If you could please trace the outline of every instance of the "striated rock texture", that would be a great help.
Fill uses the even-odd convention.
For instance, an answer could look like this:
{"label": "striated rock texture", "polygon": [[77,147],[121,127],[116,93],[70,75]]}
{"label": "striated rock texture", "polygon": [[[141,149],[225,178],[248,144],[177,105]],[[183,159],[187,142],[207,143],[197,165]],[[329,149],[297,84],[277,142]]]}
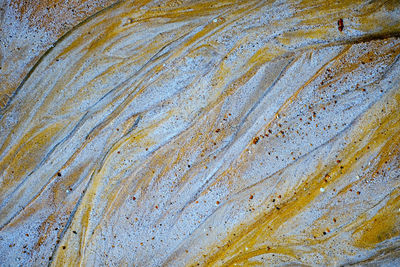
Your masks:
{"label": "striated rock texture", "polygon": [[[87,19],[57,41],[31,70],[35,57],[12,59],[20,72],[1,77],[2,94],[7,96],[0,113],[0,261],[2,266],[30,265],[77,266],[176,266],[331,265],[361,264],[400,265],[400,1],[290,1],[122,1]],[[47,22],[36,26],[45,32],[55,31]],[[29,54],[30,44],[22,50]],[[51,38],[42,46],[51,45]]]}
{"label": "striated rock texture", "polygon": [[40,0],[33,1],[20,0],[2,0],[0,3],[0,109],[4,108],[13,96],[17,88],[28,74],[40,57],[52,46],[55,41],[68,31],[75,25],[83,20],[87,17],[116,1],[116,0]]}

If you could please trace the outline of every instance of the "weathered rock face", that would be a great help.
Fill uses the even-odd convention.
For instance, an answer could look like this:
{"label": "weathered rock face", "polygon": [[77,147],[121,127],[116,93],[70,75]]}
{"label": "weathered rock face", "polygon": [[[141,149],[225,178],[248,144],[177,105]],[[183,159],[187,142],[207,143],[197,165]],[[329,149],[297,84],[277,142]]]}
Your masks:
{"label": "weathered rock face", "polygon": [[49,1],[1,0],[0,5],[0,109],[4,108],[13,96],[17,88],[42,55],[64,34],[84,19],[116,1],[117,0],[53,0]]}
{"label": "weathered rock face", "polygon": [[[169,266],[196,265],[211,266],[291,264],[330,265],[379,263],[400,264],[400,12],[399,1],[341,1],[313,1],[150,1],[120,2],[87,19],[54,44],[31,71],[24,59],[15,58],[14,63],[22,64],[17,75],[2,76],[3,94],[11,97],[3,103],[0,117],[0,262],[4,265],[102,265]],[[11,53],[3,46],[3,55]]]}

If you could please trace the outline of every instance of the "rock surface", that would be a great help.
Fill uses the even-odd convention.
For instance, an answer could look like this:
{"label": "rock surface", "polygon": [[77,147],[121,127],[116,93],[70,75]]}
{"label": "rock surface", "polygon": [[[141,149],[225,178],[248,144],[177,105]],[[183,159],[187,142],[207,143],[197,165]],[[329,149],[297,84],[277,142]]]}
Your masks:
{"label": "rock surface", "polygon": [[[398,1],[289,1],[151,1],[119,2],[90,17],[67,33],[53,45],[50,37],[39,50],[52,46],[30,70],[35,58],[10,58],[16,72],[2,77],[2,94],[6,96],[0,115],[0,264],[7,266],[25,265],[152,266],[233,266],[302,264],[307,265],[383,264],[400,265],[400,5]],[[36,26],[46,33],[55,29],[47,22]],[[3,46],[2,55],[11,55],[10,49]],[[21,49],[28,55],[33,43]],[[3,22],[2,32],[11,29]],[[98,3],[92,10],[102,9]]]}

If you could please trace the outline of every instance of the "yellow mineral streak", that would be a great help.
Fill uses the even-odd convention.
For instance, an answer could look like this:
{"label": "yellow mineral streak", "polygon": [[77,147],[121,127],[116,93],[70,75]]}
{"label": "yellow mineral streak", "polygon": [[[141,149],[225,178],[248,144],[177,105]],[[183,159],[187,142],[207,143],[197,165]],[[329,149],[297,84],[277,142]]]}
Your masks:
{"label": "yellow mineral streak", "polygon": [[[38,18],[51,2],[36,6],[18,1],[7,7],[17,12],[21,24],[28,17],[31,26],[60,39],[45,53],[52,39],[45,39],[36,56],[20,59],[33,45],[28,43],[14,60],[16,68],[1,60],[0,123],[0,262],[9,265],[95,266],[100,265],[157,266],[201,266],[342,265],[358,263],[399,264],[400,210],[399,172],[400,168],[400,4],[396,1],[147,1],[79,1],[77,5],[83,13],[83,5],[93,4],[85,15],[73,16],[74,28],[70,31],[54,24],[54,11],[42,19]],[[6,59],[13,54],[11,46],[4,48]],[[338,19],[344,19],[344,29],[338,30]],[[2,20],[3,33],[11,31]],[[65,1],[56,1],[61,8]]]}

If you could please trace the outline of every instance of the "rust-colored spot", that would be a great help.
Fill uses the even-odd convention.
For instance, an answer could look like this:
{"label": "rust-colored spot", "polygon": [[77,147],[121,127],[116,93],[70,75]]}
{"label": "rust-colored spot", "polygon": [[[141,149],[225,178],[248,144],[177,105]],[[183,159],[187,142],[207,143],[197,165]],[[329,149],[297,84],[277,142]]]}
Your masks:
{"label": "rust-colored spot", "polygon": [[257,144],[259,140],[259,137],[258,136],[253,139],[253,144]]}
{"label": "rust-colored spot", "polygon": [[342,32],[344,28],[343,20],[344,19],[340,18],[337,23],[338,23],[338,29],[341,33]]}

